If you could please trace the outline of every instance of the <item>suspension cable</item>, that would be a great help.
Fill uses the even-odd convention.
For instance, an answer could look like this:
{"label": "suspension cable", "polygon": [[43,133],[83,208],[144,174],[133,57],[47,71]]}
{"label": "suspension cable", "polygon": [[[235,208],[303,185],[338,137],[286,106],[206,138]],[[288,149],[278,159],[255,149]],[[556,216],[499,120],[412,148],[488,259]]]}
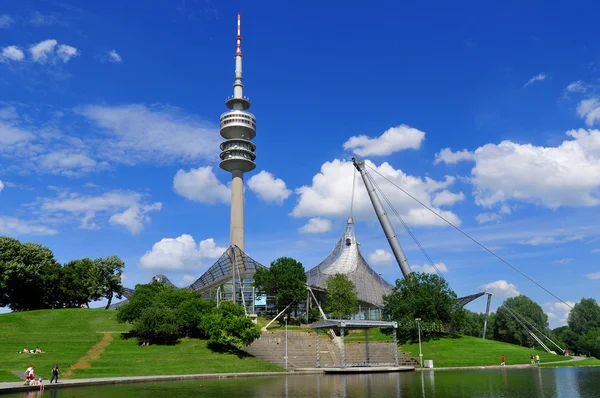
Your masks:
{"label": "suspension cable", "polygon": [[365,161],[365,165],[368,167],[381,177],[393,185],[415,201],[462,234],[486,251],[533,283],[558,300],[567,306],[572,309],[573,307],[568,303],[527,275],[518,268],[510,263],[499,255],[458,227],[451,222],[405,190],[370,166]]}

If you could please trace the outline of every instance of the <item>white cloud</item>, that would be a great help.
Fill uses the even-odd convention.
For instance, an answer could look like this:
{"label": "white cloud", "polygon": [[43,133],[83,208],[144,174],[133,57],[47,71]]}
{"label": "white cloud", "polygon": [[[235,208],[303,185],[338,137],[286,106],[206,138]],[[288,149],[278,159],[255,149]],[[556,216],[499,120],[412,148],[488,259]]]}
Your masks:
{"label": "white cloud", "polygon": [[194,201],[209,204],[223,203],[228,204],[231,199],[231,195],[230,188],[221,183],[217,178],[214,173],[211,166],[201,167],[195,169],[190,169],[189,173],[183,170],[179,170],[174,177],[173,186],[175,192],[181,196]]}
{"label": "white cloud", "polygon": [[566,132],[571,139],[563,141],[558,147],[546,147],[529,144],[520,144],[505,140],[499,144],[487,144],[475,150],[472,157],[475,162],[470,179],[474,187],[475,203],[485,207],[504,203],[509,200],[518,200],[542,205],[554,209],[563,206],[595,206],[600,204],[600,130],[590,130],[580,129]]}
{"label": "white cloud", "polygon": [[592,253],[600,253],[600,248],[598,249],[594,249],[593,248]]}
{"label": "white cloud", "polygon": [[109,62],[118,63],[122,63],[122,58],[114,49],[109,51],[108,50],[107,54]]}
{"label": "white cloud", "polygon": [[497,296],[502,297],[512,297],[520,295],[520,293],[515,285],[511,283],[509,283],[505,280],[499,280],[480,286],[480,290],[492,293]]}
{"label": "white cloud", "polygon": [[330,231],[332,228],[332,223],[330,220],[319,217],[315,217],[308,220],[308,222],[303,226],[299,228],[299,231],[303,233],[324,233]]}
{"label": "white cloud", "polygon": [[377,265],[389,265],[394,259],[393,254],[383,249],[377,249],[368,255],[368,260],[370,264]]}
{"label": "white cloud", "polygon": [[106,162],[100,163],[88,156],[88,154],[75,152],[77,150],[59,150],[61,151],[51,152],[40,156],[34,161],[40,169],[45,170],[53,174],[60,174],[73,177],[82,175],[94,171],[105,168],[108,166]]}
{"label": "white cloud", "polygon": [[401,125],[391,128],[384,132],[381,136],[374,138],[369,137],[365,135],[354,136],[347,140],[343,146],[345,150],[350,150],[355,154],[361,156],[380,156],[389,155],[396,152],[407,149],[419,149],[425,137],[425,133],[419,130],[406,125]]}
{"label": "white cloud", "polygon": [[439,207],[442,206],[451,206],[460,201],[464,200],[465,198],[464,194],[461,192],[457,194],[451,192],[447,190],[443,190],[435,195],[432,201],[434,205]]}
{"label": "white cloud", "polygon": [[168,270],[172,271],[179,270],[198,269],[203,265],[201,260],[208,259],[215,259],[221,256],[228,249],[225,247],[218,247],[212,238],[201,241],[197,244],[191,235],[183,234],[176,238],[165,238],[154,244],[151,250],[145,253],[140,260],[139,266],[143,268],[157,270]]}
{"label": "white cloud", "polygon": [[529,239],[520,241],[519,243],[527,245],[537,246],[542,245],[553,245],[571,242],[574,241],[581,240],[585,237],[583,235],[579,235],[557,236],[548,235],[546,236],[536,236]]}
{"label": "white cloud", "polygon": [[553,314],[554,316],[549,315],[549,319],[551,324],[551,328],[555,328],[561,326],[566,325],[569,313],[570,313],[571,309],[576,303],[571,301],[566,301],[566,304],[562,302],[547,302],[542,305],[547,314]]}
{"label": "white cloud", "polygon": [[581,93],[585,93],[587,90],[587,85],[582,81],[581,80],[573,82],[567,86],[566,90],[569,92]]}
{"label": "white cloud", "polygon": [[546,312],[546,314],[550,320],[558,318],[557,317],[557,315],[551,312]]}
{"label": "white cloud", "polygon": [[129,229],[132,234],[135,235],[139,234],[144,227],[144,225],[151,221],[150,217],[145,214],[151,211],[157,211],[162,208],[162,204],[158,202],[151,205],[143,206],[131,206],[123,212],[112,215],[109,220],[110,223],[116,225],[121,225]]}
{"label": "white cloud", "polygon": [[252,176],[248,181],[248,186],[258,197],[266,202],[272,202],[280,204],[291,195],[292,191],[287,188],[285,182],[281,179],[273,177],[274,175],[264,170],[261,171],[261,172]]}
{"label": "white cloud", "polygon": [[524,87],[526,87],[536,82],[545,80],[549,77],[547,74],[543,73],[539,73],[539,74],[535,76],[530,79],[525,83]]}
{"label": "white cloud", "polygon": [[36,137],[26,130],[21,128],[11,121],[4,121],[0,120],[0,151],[5,150],[12,150],[11,146],[18,145],[24,142],[30,141]]}
{"label": "white cloud", "polygon": [[19,47],[12,45],[13,46],[8,46],[3,48],[1,53],[0,60],[4,60],[21,61],[24,59],[24,53]]}
{"label": "white cloud", "polygon": [[56,53],[59,59],[66,63],[67,62],[72,58],[78,55],[79,55],[79,51],[77,48],[67,45],[59,45]]}
{"label": "white cloud", "polygon": [[2,14],[4,15],[0,15],[0,28],[1,28],[5,29],[10,27],[14,22],[13,18],[6,14]]}
{"label": "white cloud", "polygon": [[595,280],[600,279],[600,272],[595,272],[597,273],[590,273],[585,275],[587,279]]}
{"label": "white cloud", "polygon": [[491,212],[487,212],[479,214],[475,217],[479,224],[483,224],[488,223],[499,221],[502,219],[502,216],[499,214]]}
{"label": "white cloud", "polygon": [[140,233],[144,225],[150,222],[150,218],[145,213],[160,210],[162,203],[144,204],[144,195],[131,191],[114,191],[106,192],[100,195],[83,195],[76,193],[58,191],[59,195],[54,198],[40,198],[34,203],[29,206],[35,209],[42,215],[41,219],[45,218],[50,222],[60,223],[79,222],[82,229],[97,229],[101,227],[96,223],[98,217],[108,217],[108,221],[114,225],[122,225],[134,234]]}
{"label": "white cloud", "polygon": [[43,64],[51,60],[53,55],[54,49],[57,45],[57,41],[53,39],[48,39],[31,46],[29,50],[34,61]]}
{"label": "white cloud", "polygon": [[149,107],[139,104],[129,104],[131,105],[113,106],[92,105],[77,108],[76,112],[87,118],[101,129],[102,137],[101,145],[98,150],[106,160],[133,165],[138,163],[157,162],[186,162],[207,159],[213,160],[218,153],[219,139],[218,129],[193,116],[185,114],[177,108],[168,106],[153,106]]}
{"label": "white cloud", "polygon": [[577,108],[577,112],[579,116],[585,119],[585,123],[589,126],[593,126],[596,122],[600,121],[600,100],[595,98],[591,98],[593,99],[582,100],[579,104]]}
{"label": "white cloud", "polygon": [[0,179],[0,193],[4,188],[4,184]]}
{"label": "white cloud", "polygon": [[28,235],[55,235],[59,232],[55,229],[33,222],[12,217],[8,217],[0,216],[0,234],[9,236]]}
{"label": "white cloud", "polygon": [[38,27],[46,26],[50,26],[58,24],[63,25],[61,24],[65,24],[59,20],[56,16],[49,14],[43,14],[38,11],[33,12],[31,17],[28,21],[29,24]]}
{"label": "white cloud", "polygon": [[553,264],[559,264],[564,265],[568,264],[573,261],[573,258],[565,258],[561,259],[552,261]]}
{"label": "white cloud", "polygon": [[195,282],[198,278],[192,275],[184,275],[182,278],[180,283],[179,284],[180,287],[183,287],[191,285],[194,281]]}
{"label": "white cloud", "polygon": [[465,149],[460,151],[454,152],[449,148],[445,148],[438,152],[435,156],[434,164],[439,164],[437,163],[443,162],[447,164],[453,164],[457,163],[461,161],[472,160],[474,159],[474,154]]}
{"label": "white cloud", "polygon": [[437,273],[436,268],[440,273],[444,273],[448,272],[448,269],[444,262],[440,262],[442,263],[435,263],[435,267],[430,264],[418,265],[411,265],[411,269],[416,272],[419,272],[431,274]]}
{"label": "white cloud", "polygon": [[[353,163],[336,159],[321,166],[321,171],[314,176],[311,185],[297,188],[298,201],[290,215],[297,217],[315,217],[320,216],[327,217],[346,218],[350,213],[351,191],[354,175],[354,168]],[[452,212],[440,209],[432,204],[432,196],[454,183],[455,179],[449,176],[443,181],[436,181],[427,177],[423,179],[405,174],[400,170],[396,170],[386,162],[378,166],[368,160],[366,164],[376,170],[381,174],[439,213],[455,225],[460,224],[460,219]],[[395,208],[407,223],[411,225],[446,225],[444,222],[376,174],[371,172],[373,177],[391,201]],[[356,179],[357,183],[355,191],[353,215],[357,219],[375,219],[375,214],[361,179]]]}

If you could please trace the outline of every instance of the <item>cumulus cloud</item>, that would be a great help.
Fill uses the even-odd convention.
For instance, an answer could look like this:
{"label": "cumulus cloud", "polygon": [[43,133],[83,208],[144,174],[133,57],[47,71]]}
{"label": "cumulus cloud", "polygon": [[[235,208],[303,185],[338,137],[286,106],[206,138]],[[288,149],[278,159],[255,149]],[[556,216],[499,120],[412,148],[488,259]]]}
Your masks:
{"label": "cumulus cloud", "polygon": [[580,80],[579,80],[569,84],[566,89],[568,92],[575,93],[585,93],[587,90],[587,84]]}
{"label": "cumulus cloud", "polygon": [[464,194],[461,192],[457,194],[451,192],[447,190],[443,190],[435,195],[432,202],[435,206],[451,206],[460,201],[464,200],[465,198]]}
{"label": "cumulus cloud", "polygon": [[176,238],[164,238],[153,245],[152,249],[144,254],[139,261],[139,266],[146,269],[175,271],[180,270],[191,270],[200,268],[204,259],[215,259],[221,256],[228,249],[225,247],[218,247],[212,238],[200,241],[197,245],[192,235],[183,234]]}
{"label": "cumulus cloud", "polygon": [[270,202],[280,204],[291,195],[292,191],[287,188],[285,182],[281,179],[273,177],[274,175],[264,170],[261,171],[261,172],[252,176],[248,181],[248,187],[261,199],[266,202]]}
{"label": "cumulus cloud", "polygon": [[479,214],[475,217],[479,224],[483,224],[488,223],[500,221],[503,217],[499,214],[491,212],[484,212],[486,213],[481,213]]}
{"label": "cumulus cloud", "polygon": [[595,272],[597,273],[590,273],[585,275],[587,279],[595,280],[600,279],[600,272]]}
{"label": "cumulus cloud", "polygon": [[197,280],[197,277],[196,277],[192,275],[187,275],[187,274],[183,276],[180,283],[179,284],[180,287],[183,287],[188,286]]}
{"label": "cumulus cloud", "polygon": [[584,119],[586,124],[591,127],[599,121],[600,121],[600,100],[595,98],[590,99],[582,100],[577,107],[577,111],[578,115]]}
{"label": "cumulus cloud", "polygon": [[[298,201],[290,215],[296,217],[323,217],[346,218],[350,212],[350,206],[354,173],[353,163],[336,159],[321,166],[321,171],[312,178],[312,184],[297,188]],[[438,208],[432,202],[433,196],[453,184],[456,179],[448,176],[442,181],[438,181],[428,178],[422,178],[408,175],[394,168],[386,162],[378,166],[368,160],[366,164],[410,193],[454,224],[460,224],[460,219],[452,212]],[[373,176],[399,213],[409,225],[446,225],[444,222],[410,198],[400,192],[396,188],[373,172]],[[354,201],[354,207],[353,214],[356,219],[375,219],[375,214],[361,179],[357,179]]]}
{"label": "cumulus cloud", "polygon": [[122,58],[114,49],[107,52],[107,55],[109,62],[118,63],[122,63]]}
{"label": "cumulus cloud", "polygon": [[79,55],[79,51],[77,48],[67,45],[59,45],[56,54],[59,59],[66,63],[67,62],[72,58],[78,55]]}
{"label": "cumulus cloud", "polygon": [[82,229],[97,229],[101,226],[96,222],[98,218],[107,218],[112,225],[120,225],[126,228],[133,234],[137,234],[143,229],[144,225],[151,221],[147,214],[148,212],[160,210],[162,203],[145,204],[145,195],[131,191],[112,191],[97,195],[85,195],[56,189],[58,193],[57,197],[47,198],[39,198],[35,203],[28,205],[37,213],[42,215],[41,219],[51,223],[60,223],[79,222]]}
{"label": "cumulus cloud", "polygon": [[24,53],[19,47],[12,45],[10,46],[4,47],[0,56],[0,60],[2,61],[6,60],[17,61],[21,61],[25,58]]}
{"label": "cumulus cloud", "polygon": [[394,257],[392,253],[383,249],[377,249],[368,255],[368,263],[375,265],[390,265],[394,261]]}
{"label": "cumulus cloud", "polygon": [[569,313],[570,313],[571,309],[576,303],[571,301],[566,301],[566,304],[562,302],[547,302],[542,305],[547,314],[552,314],[553,316],[548,315],[551,319],[552,327],[554,328],[559,326],[566,325]]}
{"label": "cumulus cloud", "polygon": [[35,222],[12,217],[8,217],[0,216],[0,234],[9,236],[30,235],[55,235],[59,233],[56,229]]}
{"label": "cumulus cloud", "polygon": [[439,163],[443,162],[447,164],[453,164],[457,163],[461,161],[469,160],[473,160],[474,156],[472,153],[465,149],[460,151],[454,152],[449,148],[445,148],[435,155],[434,165]]}
{"label": "cumulus cloud", "polygon": [[510,297],[519,296],[520,294],[515,285],[511,283],[509,283],[505,280],[498,280],[493,282],[480,286],[480,290],[492,293],[497,296],[502,297]]}
{"label": "cumulus cloud", "polygon": [[435,268],[441,273],[447,273],[448,269],[444,262],[440,262],[442,263],[435,263],[435,267],[430,264],[418,265],[411,265],[412,270],[416,272],[419,272],[431,274],[437,273]]}
{"label": "cumulus cloud", "polygon": [[[600,204],[600,130],[590,130],[580,129],[567,132],[567,136],[571,138],[554,147],[535,146],[531,144],[520,144],[505,140],[499,144],[487,144],[474,151],[471,158],[475,163],[470,178],[474,188],[475,203],[485,207],[490,207],[496,204],[502,204],[509,200],[518,200],[542,205],[554,209],[563,206],[595,206]],[[447,151],[443,156],[441,152],[436,157],[443,161],[451,151]]]}
{"label": "cumulus cloud", "polygon": [[398,125],[400,126],[390,128],[378,137],[372,138],[365,135],[354,136],[347,140],[343,146],[345,150],[350,150],[355,154],[361,156],[380,156],[389,155],[393,153],[407,149],[419,149],[425,137],[425,133],[419,130],[406,125]]}
{"label": "cumulus cloud", "polygon": [[134,235],[138,235],[144,227],[147,224],[151,221],[150,217],[146,215],[148,212],[161,210],[162,206],[162,203],[158,202],[151,205],[141,206],[136,205],[130,207],[121,213],[117,213],[111,216],[109,220],[110,223],[116,225],[121,225],[125,227]]}
{"label": "cumulus cloud", "polygon": [[45,63],[51,59],[54,49],[57,45],[57,41],[53,39],[48,39],[31,46],[29,50],[34,61],[40,63]]}
{"label": "cumulus cloud", "polygon": [[181,196],[194,201],[209,204],[214,204],[221,203],[228,204],[231,199],[231,195],[230,188],[221,183],[217,178],[210,166],[191,169],[187,172],[183,170],[179,170],[174,177],[173,186],[174,191]]}
{"label": "cumulus cloud", "polygon": [[536,82],[540,82],[545,80],[549,77],[547,74],[543,73],[539,73],[539,74],[535,76],[530,79],[525,83],[524,87],[526,87]]}
{"label": "cumulus cloud", "polygon": [[6,14],[2,14],[4,15],[0,15],[0,28],[4,29],[9,28],[11,27],[14,22],[13,18]]}
{"label": "cumulus cloud", "polygon": [[298,229],[302,233],[324,233],[330,231],[332,228],[332,223],[330,220],[319,217],[315,217],[308,220],[308,222],[303,226]]}

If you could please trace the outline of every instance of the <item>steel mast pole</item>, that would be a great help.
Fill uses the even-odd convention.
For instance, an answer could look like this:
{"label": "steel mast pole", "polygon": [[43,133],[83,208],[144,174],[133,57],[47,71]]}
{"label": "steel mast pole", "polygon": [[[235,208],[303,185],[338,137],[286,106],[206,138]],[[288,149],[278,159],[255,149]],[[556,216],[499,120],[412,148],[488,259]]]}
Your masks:
{"label": "steel mast pole", "polygon": [[364,164],[364,160],[352,157],[353,164],[360,173],[378,218],[386,236],[393,253],[404,277],[407,278],[412,272],[409,263],[397,238],[396,234],[390,221],[371,182],[367,176]]}
{"label": "steel mast pole", "polygon": [[490,308],[491,299],[492,297],[492,293],[486,293],[488,296],[487,302],[486,313],[484,321],[483,335],[482,338],[485,339],[486,337],[486,335],[488,320]]}

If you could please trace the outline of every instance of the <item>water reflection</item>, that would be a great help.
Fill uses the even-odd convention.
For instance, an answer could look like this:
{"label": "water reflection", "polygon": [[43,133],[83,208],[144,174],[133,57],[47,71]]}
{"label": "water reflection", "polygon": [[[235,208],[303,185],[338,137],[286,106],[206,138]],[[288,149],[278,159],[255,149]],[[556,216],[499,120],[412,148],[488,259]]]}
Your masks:
{"label": "water reflection", "polygon": [[287,375],[279,377],[227,379],[123,385],[82,388],[48,389],[42,394],[37,392],[8,395],[6,397],[21,398],[46,397],[57,398],[121,398],[134,396],[139,398],[168,396],[183,398],[200,396],[205,397],[224,398],[245,397],[249,398],[292,397],[344,398],[373,397],[379,398],[396,397],[468,397],[481,398],[485,397],[518,398],[546,397],[557,398],[590,398],[599,396],[597,382],[600,377],[600,368],[584,368],[542,369],[533,367],[528,369],[508,369],[457,371],[430,371],[403,373],[340,375]]}

